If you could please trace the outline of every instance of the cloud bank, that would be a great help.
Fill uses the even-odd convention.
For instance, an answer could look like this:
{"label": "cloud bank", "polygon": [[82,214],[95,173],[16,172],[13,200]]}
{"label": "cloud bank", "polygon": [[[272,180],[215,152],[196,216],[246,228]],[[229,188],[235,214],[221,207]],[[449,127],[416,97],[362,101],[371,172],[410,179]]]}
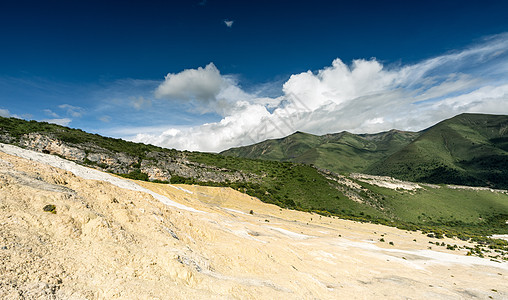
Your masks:
{"label": "cloud bank", "polygon": [[21,119],[28,119],[32,118],[32,115],[30,114],[21,114],[23,115],[12,114],[8,109],[0,108],[0,117],[11,118],[11,117]]}
{"label": "cloud bank", "polygon": [[155,97],[168,101],[185,102],[198,113],[213,112],[220,116],[220,121],[189,127],[170,128],[157,134],[152,133],[139,133],[133,140],[171,148],[217,152],[232,147],[250,144],[272,138],[280,138],[298,130],[315,134],[335,133],[345,130],[357,133],[373,133],[392,129],[421,130],[442,120],[464,112],[508,114],[508,34],[501,34],[487,39],[468,48],[409,65],[386,66],[375,59],[360,59],[352,61],[349,65],[337,58],[328,66],[315,72],[309,71],[293,75],[283,84],[280,97],[264,98],[244,91],[233,76],[221,74],[212,62],[204,68],[191,69],[168,75],[155,91]]}
{"label": "cloud bank", "polygon": [[72,119],[68,118],[55,118],[53,119],[44,119],[40,121],[45,122],[46,122],[55,124],[63,126],[68,126],[72,121]]}
{"label": "cloud bank", "polygon": [[7,118],[11,116],[11,115],[8,109],[0,109],[0,117],[5,117]]}

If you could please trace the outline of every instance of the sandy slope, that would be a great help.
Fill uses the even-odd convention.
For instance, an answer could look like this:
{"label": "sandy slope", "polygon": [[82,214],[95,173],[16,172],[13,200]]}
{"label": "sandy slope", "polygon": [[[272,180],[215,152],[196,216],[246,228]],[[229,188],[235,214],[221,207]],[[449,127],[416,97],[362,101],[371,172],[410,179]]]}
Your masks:
{"label": "sandy slope", "polygon": [[[508,264],[464,255],[464,251],[450,251],[428,243],[431,239],[423,235],[378,225],[359,223],[281,209],[227,188],[164,185],[124,180],[70,163],[53,156],[32,153],[5,145],[0,150],[0,298],[85,299],[181,299],[198,298],[287,299],[388,298],[392,299],[421,298],[508,298]],[[45,204],[55,204],[57,214],[42,211]],[[463,245],[461,241],[444,239],[445,243]]]}

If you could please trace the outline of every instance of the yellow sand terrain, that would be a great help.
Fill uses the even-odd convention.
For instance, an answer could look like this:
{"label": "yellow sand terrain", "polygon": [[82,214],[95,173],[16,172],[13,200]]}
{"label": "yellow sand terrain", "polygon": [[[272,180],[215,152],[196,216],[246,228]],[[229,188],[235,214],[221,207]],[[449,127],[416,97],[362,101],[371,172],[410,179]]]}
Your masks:
{"label": "yellow sand terrain", "polygon": [[[157,184],[114,179],[127,182],[128,187],[102,180],[86,179],[80,166],[66,165],[57,158],[41,154],[14,156],[0,151],[0,299],[292,299],[460,299],[465,298],[508,299],[508,264],[465,255],[465,250],[453,251],[428,243],[437,241],[419,233],[378,225],[360,223],[279,208],[228,188]],[[467,245],[461,240],[443,239],[446,244]],[[55,205],[55,211],[49,212],[42,209],[49,204]]]}

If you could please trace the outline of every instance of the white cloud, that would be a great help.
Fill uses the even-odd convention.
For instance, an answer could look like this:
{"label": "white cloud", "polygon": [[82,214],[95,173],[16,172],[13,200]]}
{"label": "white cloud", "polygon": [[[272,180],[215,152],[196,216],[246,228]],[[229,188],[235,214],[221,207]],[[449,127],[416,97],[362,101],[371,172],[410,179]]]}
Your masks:
{"label": "white cloud", "polygon": [[82,116],[85,111],[83,108],[67,104],[63,104],[58,106],[60,109],[65,110],[67,114],[77,118]]}
{"label": "white cloud", "polygon": [[319,71],[316,75],[310,71],[291,76],[287,82],[283,85],[283,90],[286,95],[293,95],[298,97],[309,109],[315,109],[329,103],[341,104],[351,99],[391,89],[401,80],[396,72],[384,70],[382,65],[378,62],[374,60],[354,60],[351,67],[346,66],[340,59],[335,59],[331,66]]}
{"label": "white cloud", "polygon": [[10,118],[11,117],[21,119],[30,119],[33,117],[32,114],[29,114],[27,113],[19,115],[15,114],[11,114],[9,110],[7,109],[0,109],[0,117]]}
{"label": "white cloud", "polygon": [[109,123],[111,121],[111,117],[106,115],[104,116],[98,117],[99,120],[105,123]]}
{"label": "white cloud", "polygon": [[44,109],[43,112],[48,116],[54,118],[59,118],[59,115],[51,110],[49,109]]}
{"label": "white cloud", "polygon": [[46,122],[55,124],[63,126],[68,126],[68,125],[72,120],[68,118],[56,118],[54,119],[45,119],[40,121],[45,122]]}
{"label": "white cloud", "polygon": [[11,116],[11,115],[8,109],[0,109],[0,116],[3,117],[7,118]]}
{"label": "white cloud", "polygon": [[185,101],[201,113],[215,112],[223,116],[228,115],[235,106],[236,102],[252,98],[252,96],[244,92],[238,85],[234,77],[221,75],[219,71],[213,63],[209,63],[205,68],[200,67],[196,69],[188,69],[176,74],[171,73],[166,76],[164,82],[158,86],[155,92],[156,98],[163,99]]}
{"label": "white cloud", "polygon": [[256,135],[256,132],[249,133],[256,127],[263,122],[263,119],[269,117],[270,113],[262,105],[247,105],[236,114],[223,118],[220,122],[204,124],[198,127],[184,128],[178,129],[172,128],[165,130],[161,135],[145,134],[138,134],[133,140],[159,145],[163,145],[170,148],[210,151],[232,147],[238,145],[239,141],[251,141],[252,139],[248,134]]}
{"label": "white cloud", "polygon": [[151,107],[152,103],[150,99],[147,99],[141,96],[137,97],[135,97],[131,98],[131,104],[136,110],[140,110],[146,108]]}
{"label": "white cloud", "polygon": [[[158,97],[168,99],[178,99],[191,102],[200,111],[216,111],[223,118],[219,121],[192,127],[139,134],[133,139],[172,148],[207,151],[218,151],[236,146],[250,144],[270,138],[283,137],[297,130],[318,134],[337,132],[345,130],[358,133],[383,131],[395,128],[405,130],[420,130],[449,117],[465,112],[508,114],[508,78],[504,75],[508,70],[508,33],[489,38],[482,44],[474,45],[464,50],[429,59],[413,65],[387,67],[375,59],[367,60],[358,59],[347,65],[339,59],[335,59],[330,66],[316,72],[309,71],[293,75],[282,85],[283,96],[272,98],[261,98],[254,92],[246,93],[231,76],[222,75],[212,63],[205,67],[168,75],[156,91]],[[498,68],[505,68],[504,73]]]}
{"label": "white cloud", "polygon": [[219,71],[213,63],[209,63],[205,68],[200,67],[197,69],[188,69],[176,74],[170,73],[165,77],[165,81],[159,86],[155,92],[156,97],[161,98],[188,100],[196,100],[205,102],[214,99],[219,93],[222,87],[225,83]]}
{"label": "white cloud", "polygon": [[229,28],[231,28],[233,25],[234,21],[232,20],[224,20],[225,25]]}

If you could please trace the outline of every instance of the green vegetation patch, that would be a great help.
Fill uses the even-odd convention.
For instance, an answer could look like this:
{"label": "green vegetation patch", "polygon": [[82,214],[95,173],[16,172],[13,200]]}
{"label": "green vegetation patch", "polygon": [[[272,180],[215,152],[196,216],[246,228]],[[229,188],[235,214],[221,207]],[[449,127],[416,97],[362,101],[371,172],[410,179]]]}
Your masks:
{"label": "green vegetation patch", "polygon": [[55,214],[56,214],[56,206],[52,204],[48,204],[43,207],[43,211],[48,212]]}

